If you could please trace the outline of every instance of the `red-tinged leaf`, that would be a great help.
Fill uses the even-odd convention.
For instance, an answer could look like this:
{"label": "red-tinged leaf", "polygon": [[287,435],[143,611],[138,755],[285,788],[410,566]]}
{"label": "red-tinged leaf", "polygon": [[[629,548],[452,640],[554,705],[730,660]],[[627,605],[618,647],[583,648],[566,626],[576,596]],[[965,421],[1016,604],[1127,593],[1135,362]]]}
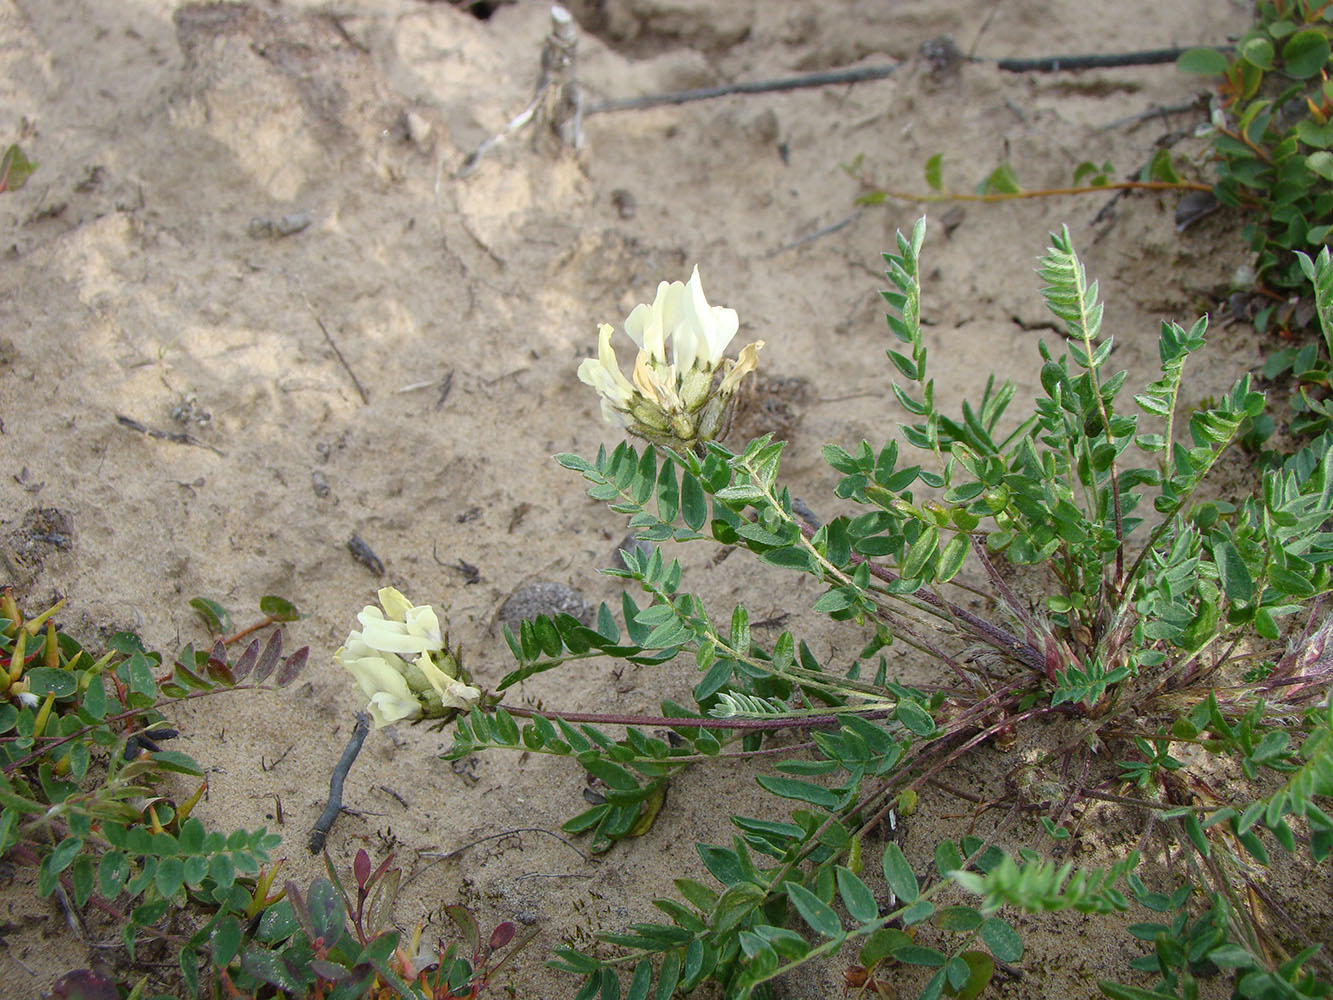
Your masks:
{"label": "red-tinged leaf", "polygon": [[309,939],[313,941],[317,935],[313,923],[307,904],[296,882],[289,879],[285,884],[285,897],[290,903],[294,917]]}
{"label": "red-tinged leaf", "polygon": [[254,673],[254,683],[261,683],[265,682],[277,664],[282,651],[283,637],[282,629],[278,629],[272,633],[257,661]]}
{"label": "red-tinged leaf", "polygon": [[119,1000],[119,993],[113,980],[99,973],[85,969],[70,972],[63,976],[52,986],[51,995],[59,1000]]}
{"label": "red-tinged leaf", "polygon": [[515,924],[507,921],[495,926],[489,941],[489,946],[492,952],[498,950],[506,946],[513,938],[516,932]]}
{"label": "red-tinged leaf", "polygon": [[362,848],[357,850],[354,860],[353,870],[356,881],[360,888],[364,889],[370,876],[371,864],[368,852]]}
{"label": "red-tinged leaf", "polygon": [[296,679],[304,668],[309,658],[309,646],[303,646],[287,658],[283,666],[278,672],[276,678],[277,685],[281,687],[289,685]]}
{"label": "red-tinged leaf", "polygon": [[333,982],[340,982],[350,977],[353,973],[344,967],[328,960],[316,958],[310,961],[310,968],[323,980]]}
{"label": "red-tinged leaf", "polygon": [[380,877],[381,872],[372,873],[371,882],[374,887],[371,893],[366,928],[370,934],[377,935],[391,923],[392,913],[397,898],[402,869],[392,869]]}
{"label": "red-tinged leaf", "polygon": [[253,670],[259,653],[259,641],[255,638],[245,649],[240,657],[232,667],[232,674],[238,682],[245,679]]}
{"label": "red-tinged leaf", "polygon": [[374,883],[384,876],[392,864],[394,859],[394,854],[391,852],[379,865],[370,876],[368,882]]}
{"label": "red-tinged leaf", "polygon": [[206,669],[209,676],[214,680],[229,686],[235,685],[236,679],[228,665],[224,662],[220,662],[215,660],[210,657],[206,664]]}
{"label": "red-tinged leaf", "polygon": [[459,905],[446,905],[445,911],[450,920],[458,927],[464,938],[468,951],[476,951],[479,941],[479,929],[474,917],[466,907]]}

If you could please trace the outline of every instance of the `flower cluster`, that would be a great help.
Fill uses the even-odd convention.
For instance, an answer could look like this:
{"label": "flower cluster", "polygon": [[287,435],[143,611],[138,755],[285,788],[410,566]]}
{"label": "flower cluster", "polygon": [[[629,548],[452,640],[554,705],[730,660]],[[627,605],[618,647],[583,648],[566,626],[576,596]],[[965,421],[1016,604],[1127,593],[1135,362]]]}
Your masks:
{"label": "flower cluster", "polygon": [[[710,306],[705,298],[696,266],[688,283],[660,282],[653,304],[638,304],[624,322],[624,331],[639,348],[631,380],[622,373],[610,340],[614,330],[608,323],[599,326],[599,357],[584,360],[578,368],[579,379],[600,393],[604,419],[654,443],[675,447],[690,447],[723,436],[729,426],[736,390],[744,376],[756,368],[762,340],[744,346],[736,360],[724,358],[723,354],[738,330],[739,320],[734,309]],[[666,344],[671,341],[672,363],[667,363]]]}
{"label": "flower cluster", "polygon": [[406,719],[447,719],[479,702],[481,692],[468,684],[456,655],[449,650],[437,616],[431,606],[416,606],[395,588],[382,588],[377,594],[381,607],[367,606],[357,616],[362,628],[351,632],[345,644],[334,653],[335,661],[351,673],[370,700],[368,708],[377,728]]}

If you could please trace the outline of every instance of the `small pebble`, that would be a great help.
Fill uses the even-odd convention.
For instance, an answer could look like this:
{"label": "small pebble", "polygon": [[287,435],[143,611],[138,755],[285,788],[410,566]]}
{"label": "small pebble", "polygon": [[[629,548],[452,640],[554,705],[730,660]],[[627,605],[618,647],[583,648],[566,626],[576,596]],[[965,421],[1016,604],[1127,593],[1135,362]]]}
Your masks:
{"label": "small pebble", "polygon": [[355,561],[363,565],[377,575],[382,576],[386,571],[383,563],[371,548],[359,535],[354,533],[347,543],[347,547]]}
{"label": "small pebble", "polygon": [[639,539],[631,532],[624,537],[613,554],[612,561],[615,568],[623,570],[627,569],[624,559],[624,554],[629,552],[642,560],[650,556],[652,551],[652,546],[648,543]]}
{"label": "small pebble", "polygon": [[629,190],[619,188],[612,191],[610,196],[613,205],[617,210],[621,218],[627,220],[635,218],[637,208],[636,199]]}
{"label": "small pebble", "polygon": [[251,219],[248,228],[248,234],[253,238],[267,238],[274,239],[288,236],[299,232],[312,225],[313,219],[312,213],[304,211],[283,216],[275,220],[270,218],[256,217]]}
{"label": "small pebble", "polygon": [[741,127],[746,136],[758,144],[765,145],[770,145],[777,142],[780,134],[780,125],[777,113],[770,108],[754,114],[743,120]]}
{"label": "small pebble", "polygon": [[532,619],[540,615],[568,614],[578,619],[586,625],[590,625],[593,619],[593,609],[588,606],[579,592],[561,582],[543,581],[522,587],[509,597],[499,611],[499,619],[517,633],[522,621]]}
{"label": "small pebble", "polygon": [[317,497],[322,498],[327,498],[331,492],[331,487],[325,475],[320,470],[315,470],[312,474],[312,488]]}
{"label": "small pebble", "polygon": [[429,152],[433,132],[433,128],[430,122],[417,112],[409,110],[404,113],[404,125],[407,139],[422,152]]}

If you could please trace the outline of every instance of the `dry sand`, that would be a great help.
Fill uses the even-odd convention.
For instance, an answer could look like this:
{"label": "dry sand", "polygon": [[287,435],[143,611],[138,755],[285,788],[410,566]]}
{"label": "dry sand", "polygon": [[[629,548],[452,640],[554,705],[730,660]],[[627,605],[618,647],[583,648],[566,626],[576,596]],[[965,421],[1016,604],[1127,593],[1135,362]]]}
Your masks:
{"label": "dry sand", "polygon": [[[881,183],[921,190],[924,160],[943,151],[947,180],[965,190],[1006,160],[1029,187],[1066,183],[1081,159],[1138,168],[1163,138],[1201,123],[1198,111],[1121,125],[1126,116],[1191,99],[1203,86],[1167,66],[1062,74],[1006,74],[983,62],[936,69],[917,55],[921,43],[947,33],[977,56],[1030,56],[1220,42],[1247,24],[1246,5],[1222,0],[1084,2],[1023,0],[609,0],[584,5],[579,70],[591,100],[903,60],[889,80],[592,116],[580,155],[511,141],[460,181],[455,168],[530,99],[549,7],[533,0],[500,6],[487,21],[438,3],[362,0],[199,9],[164,0],[0,0],[0,142],[18,141],[41,167],[21,191],[0,196],[0,525],[13,582],[29,609],[66,597],[65,626],[88,642],[129,627],[161,649],[205,638],[187,600],[204,594],[248,621],[262,594],[282,594],[308,614],[287,635],[313,651],[303,682],[281,693],[213,698],[180,713],[180,746],[209,770],[208,822],[280,830],[286,874],[304,881],[320,871],[303,846],[360,698],[330,657],[380,585],[444,607],[476,680],[493,685],[510,667],[496,612],[510,594],[536,580],[565,582],[594,604],[617,593],[603,576],[625,527],[549,457],[617,441],[574,372],[597,330],[699,263],[710,299],[740,311],[742,343],[762,336],[771,403],[790,439],[784,474],[799,496],[825,498],[836,475],[819,459],[823,442],[882,441],[902,415],[889,394],[880,254],[920,211],[903,203],[854,211],[859,185],[838,166],[864,153],[863,170]],[[379,856],[391,846],[412,879],[396,910],[404,928],[462,901],[487,925],[509,918],[541,929],[509,979],[521,998],[569,996],[571,980],[542,968],[551,947],[646,918],[674,875],[703,873],[692,844],[730,842],[727,812],[772,810],[745,767],[681,775],[651,833],[592,861],[540,832],[492,840],[434,865],[418,857],[514,828],[552,828],[584,807],[582,773],[568,762],[500,754],[449,766],[437,760],[448,735],[404,726],[374,733],[352,773],[329,851],[344,866],[360,846]],[[928,233],[924,289],[933,374],[946,407],[978,394],[991,371],[1032,390],[1043,316],[1032,266],[1051,229],[1067,222],[1105,296],[1119,362],[1138,378],[1153,370],[1160,319],[1193,320],[1242,261],[1234,219],[1219,215],[1178,235],[1170,196],[1133,195],[1093,222],[1109,196],[971,207]],[[6,996],[37,996],[64,970],[107,960],[105,924],[80,941],[22,871],[0,896],[0,977]],[[854,655],[860,641],[808,614],[814,583],[760,573],[742,556],[714,566],[704,547],[683,551],[688,585],[722,614],[744,599],[757,619],[782,615],[834,664]],[[1000,995],[1088,997],[1136,951],[1129,939],[1065,920],[1028,922],[1027,978],[1003,983]],[[662,698],[687,699],[694,671],[596,662],[541,676],[509,696],[552,709],[654,712]],[[1248,328],[1218,326],[1187,384],[1188,405],[1220,391],[1266,350]],[[919,862],[968,805],[944,800],[908,825],[904,849]],[[850,954],[778,989],[788,997],[837,996]],[[252,221],[309,212],[310,226],[284,238],[251,234]],[[345,544],[357,533],[385,564],[382,577],[353,560]],[[198,440],[185,445],[133,432],[117,416]],[[986,781],[988,750],[955,777],[960,786]],[[894,654],[901,677],[933,677],[933,666]],[[1175,148],[1197,160],[1204,146],[1186,137]],[[792,245],[852,216],[839,230]]]}

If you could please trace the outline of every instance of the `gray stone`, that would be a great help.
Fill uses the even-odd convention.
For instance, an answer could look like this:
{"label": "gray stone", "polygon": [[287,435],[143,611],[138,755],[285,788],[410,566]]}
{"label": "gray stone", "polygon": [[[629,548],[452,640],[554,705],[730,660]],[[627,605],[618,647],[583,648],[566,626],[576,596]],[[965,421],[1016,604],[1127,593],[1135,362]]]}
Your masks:
{"label": "gray stone", "polygon": [[541,581],[522,587],[509,597],[499,611],[499,619],[517,633],[522,621],[531,619],[543,614],[553,617],[558,614],[569,614],[590,626],[593,619],[593,610],[584,600],[579,592],[565,584],[552,581]]}

